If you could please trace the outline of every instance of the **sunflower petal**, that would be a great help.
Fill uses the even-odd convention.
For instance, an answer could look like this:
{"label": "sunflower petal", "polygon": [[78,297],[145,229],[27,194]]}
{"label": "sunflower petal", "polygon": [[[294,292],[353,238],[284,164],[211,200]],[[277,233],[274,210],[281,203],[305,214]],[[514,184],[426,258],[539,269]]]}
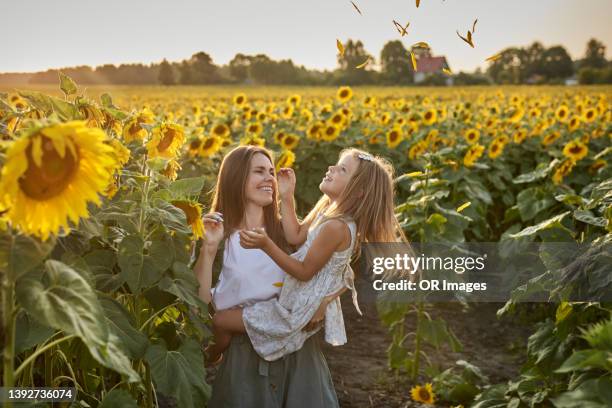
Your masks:
{"label": "sunflower petal", "polygon": [[443,68],[442,70],[445,74],[449,75],[453,75],[452,74],[451,70],[447,68]]}
{"label": "sunflower petal", "polygon": [[416,7],[418,8],[420,4],[420,0],[416,0]]}
{"label": "sunflower petal", "polygon": [[361,11],[353,1],[351,1],[351,3],[357,12],[361,15],[363,15]]}
{"label": "sunflower petal", "polygon": [[430,45],[429,47],[428,43],[424,42],[420,41],[422,42],[418,42],[412,45],[412,47],[421,48],[430,49]]}
{"label": "sunflower petal", "polygon": [[487,60],[484,61],[488,61],[493,62],[499,60],[502,56],[502,54],[500,53],[493,55],[485,59]]}
{"label": "sunflower petal", "polygon": [[411,50],[410,52],[412,65],[415,72],[417,71],[417,63],[416,58],[413,52]]}
{"label": "sunflower petal", "polygon": [[371,58],[369,56],[364,62],[356,66],[355,68],[359,69],[364,67],[370,62]]}
{"label": "sunflower petal", "polygon": [[35,136],[33,139],[32,144],[32,149],[31,151],[32,159],[38,168],[42,167],[42,158],[43,154],[42,147],[42,138],[39,136]]}
{"label": "sunflower petal", "polygon": [[343,56],[345,51],[342,43],[338,38],[336,41],[337,48],[341,56]]}
{"label": "sunflower petal", "polygon": [[459,206],[456,210],[456,212],[460,213],[461,212],[467,208],[471,205],[471,202],[467,202]]}
{"label": "sunflower petal", "polygon": [[476,32],[475,31],[476,24],[478,20],[477,18],[476,18],[473,24],[472,29],[472,33]]}

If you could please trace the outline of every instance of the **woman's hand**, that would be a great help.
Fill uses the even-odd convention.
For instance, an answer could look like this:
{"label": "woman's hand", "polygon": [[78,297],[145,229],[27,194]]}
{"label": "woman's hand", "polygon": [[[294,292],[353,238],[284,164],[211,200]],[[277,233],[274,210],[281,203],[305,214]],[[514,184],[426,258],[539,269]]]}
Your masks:
{"label": "woman's hand", "polygon": [[239,232],[240,238],[240,243],[243,248],[250,249],[264,249],[268,246],[271,241],[263,228],[255,228],[251,230],[242,230]]}
{"label": "woman's hand", "polygon": [[305,331],[311,331],[316,329],[322,325],[324,321],[326,311],[328,306],[332,299],[328,296],[323,298],[321,303],[313,316],[309,322],[302,330]]}
{"label": "woman's hand", "polygon": [[205,234],[203,240],[204,244],[201,249],[205,249],[205,247],[212,248],[216,249],[223,238],[224,235],[223,218],[222,214],[218,212],[214,212],[205,214],[202,218],[205,228]]}
{"label": "woman's hand", "polygon": [[293,199],[296,182],[296,177],[293,169],[289,168],[281,168],[277,174],[277,179],[278,189],[279,195],[282,200],[289,199]]}

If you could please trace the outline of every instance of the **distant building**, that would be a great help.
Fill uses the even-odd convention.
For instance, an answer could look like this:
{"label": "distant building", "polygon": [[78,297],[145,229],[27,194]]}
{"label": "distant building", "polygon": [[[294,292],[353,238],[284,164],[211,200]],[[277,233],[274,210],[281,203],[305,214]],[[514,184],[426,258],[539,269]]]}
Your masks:
{"label": "distant building", "polygon": [[[432,56],[430,50],[419,48],[413,48],[417,61],[417,70],[414,74],[413,78],[415,83],[421,83],[429,76],[433,74],[443,73],[443,69],[450,69],[445,56]],[[447,85],[453,85],[452,77],[449,76],[446,81]]]}

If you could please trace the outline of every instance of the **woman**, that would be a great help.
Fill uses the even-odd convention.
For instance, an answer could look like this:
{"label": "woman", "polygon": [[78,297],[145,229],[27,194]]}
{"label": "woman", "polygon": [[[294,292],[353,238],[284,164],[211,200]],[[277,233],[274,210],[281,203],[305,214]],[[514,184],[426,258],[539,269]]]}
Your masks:
{"label": "woman", "polygon": [[[285,251],[289,250],[282,231],[277,201],[277,186],[271,154],[265,149],[253,146],[241,146],[231,151],[224,159],[221,165],[210,214],[204,217],[207,232],[194,268],[200,284],[200,296],[205,302],[212,303],[216,310],[248,305],[278,296],[285,273],[263,251],[242,248],[239,243],[238,231],[242,229],[264,228],[272,240]],[[329,370],[317,339],[313,336],[306,341],[301,349],[276,361],[268,362],[258,356],[246,335],[233,337],[229,348],[224,354],[213,385],[213,393],[208,407],[238,407],[242,408],[277,407],[339,407]],[[217,286],[211,291],[213,266],[219,246],[224,243],[222,272]],[[333,297],[325,298],[314,317],[311,326],[321,321],[328,303],[332,301]]]}

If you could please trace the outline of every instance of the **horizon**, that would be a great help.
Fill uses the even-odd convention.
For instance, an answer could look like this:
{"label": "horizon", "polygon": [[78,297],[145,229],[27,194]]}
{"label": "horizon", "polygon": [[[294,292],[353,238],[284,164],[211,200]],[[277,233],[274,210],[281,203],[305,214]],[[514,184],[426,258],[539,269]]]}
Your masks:
{"label": "horizon", "polygon": [[[305,8],[302,3],[272,0],[264,4],[232,0],[214,6],[215,14],[210,13],[211,2],[190,0],[150,3],[138,0],[127,3],[110,0],[99,10],[94,4],[69,0],[58,0],[52,3],[26,0],[9,6],[8,14],[14,17],[5,24],[8,32],[21,32],[20,42],[11,41],[5,54],[13,58],[0,60],[0,74],[30,73],[81,66],[98,67],[107,64],[159,64],[164,58],[172,63],[182,61],[201,51],[208,53],[217,66],[227,65],[238,52],[247,55],[265,54],[275,60],[291,59],[296,66],[303,66],[310,70],[331,71],[337,68],[335,41],[360,40],[376,62],[372,67],[378,67],[381,49],[386,42],[400,39],[406,48],[419,41],[429,42],[434,56],[445,56],[453,72],[472,72],[479,68],[486,70],[486,58],[508,47],[526,47],[537,41],[547,47],[562,45],[574,61],[583,58],[589,38],[596,38],[607,46],[612,38],[612,26],[607,23],[612,4],[604,0],[591,0],[587,6],[576,0],[543,0],[534,4],[526,1],[521,4],[487,0],[474,0],[462,3],[450,0],[423,0],[417,10],[413,1],[397,0],[377,1],[355,0],[363,14],[359,15],[348,0],[329,2],[314,0]],[[476,47],[472,49],[457,37],[455,29],[462,33],[471,28],[474,18],[478,18],[474,39]],[[402,38],[393,27],[391,19],[410,24],[407,36]],[[30,21],[37,31],[23,30],[23,21]],[[164,15],[165,21],[160,25],[154,20]],[[86,17],[94,13],[98,14],[95,22]],[[45,34],[46,42],[40,42],[40,32]],[[221,36],[223,41],[210,41]],[[114,20],[113,26],[103,23]]]}

